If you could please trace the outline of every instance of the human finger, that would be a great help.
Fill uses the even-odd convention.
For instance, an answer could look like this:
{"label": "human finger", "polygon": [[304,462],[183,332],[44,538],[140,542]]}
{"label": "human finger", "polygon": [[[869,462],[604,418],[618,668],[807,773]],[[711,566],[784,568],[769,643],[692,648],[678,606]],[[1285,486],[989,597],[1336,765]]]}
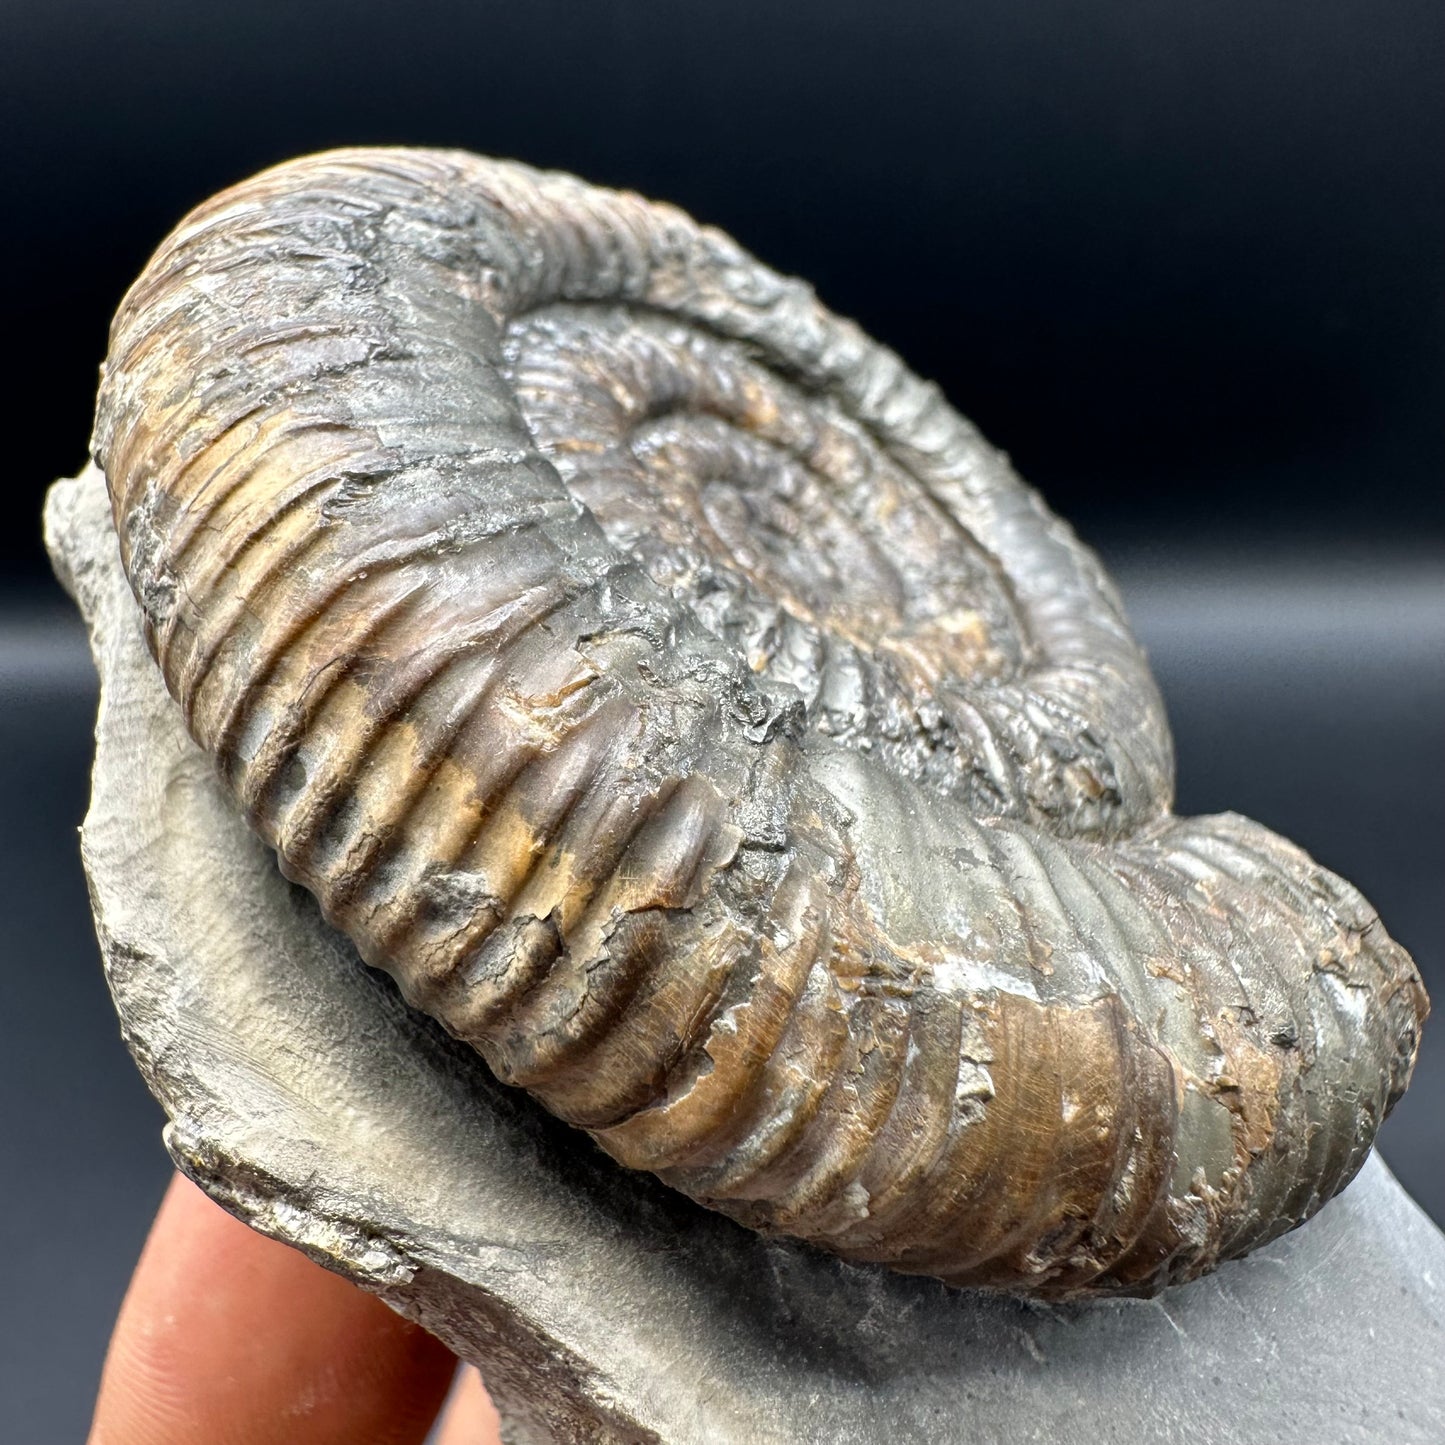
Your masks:
{"label": "human finger", "polygon": [[432,1445],[501,1445],[500,1422],[497,1411],[485,1389],[480,1375],[474,1367],[464,1364],[458,1374],[456,1384],[439,1421]]}
{"label": "human finger", "polygon": [[440,1342],[374,1298],[287,1246],[265,1238],[225,1213],[190,1182],[177,1175],[165,1196],[122,1306],[105,1364],[89,1445],[352,1445],[421,1445],[449,1387],[456,1361]]}

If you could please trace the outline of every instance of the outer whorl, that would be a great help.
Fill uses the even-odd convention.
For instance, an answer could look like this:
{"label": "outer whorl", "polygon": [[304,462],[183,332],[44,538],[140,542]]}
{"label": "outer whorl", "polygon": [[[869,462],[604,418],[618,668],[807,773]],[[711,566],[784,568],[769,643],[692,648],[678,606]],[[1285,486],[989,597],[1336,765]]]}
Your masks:
{"label": "outer whorl", "polygon": [[360,149],[312,157],[267,172],[201,206],[164,244],[120,307],[100,397],[95,443],[152,649],[190,726],[289,875],[424,1009],[613,1155],[758,1228],[788,1232],[855,1260],[1043,1295],[1149,1289],[1197,1274],[1301,1222],[1352,1176],[1408,1077],[1427,1003],[1414,967],[1356,892],[1282,839],[1239,817],[1171,817],[1171,745],[1155,688],[1100,566],[937,393],[811,295],[675,210],[557,176],[457,153]]}

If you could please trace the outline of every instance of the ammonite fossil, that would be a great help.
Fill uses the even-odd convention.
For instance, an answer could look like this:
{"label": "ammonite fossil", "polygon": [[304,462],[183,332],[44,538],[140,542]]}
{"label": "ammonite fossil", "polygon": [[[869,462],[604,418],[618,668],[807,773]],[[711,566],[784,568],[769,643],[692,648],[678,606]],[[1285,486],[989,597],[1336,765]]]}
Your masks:
{"label": "ammonite fossil", "polygon": [[756,1228],[799,1236],[855,1261],[1043,1295],[1149,1289],[1198,1274],[1305,1219],[1351,1177],[1408,1077],[1427,1003],[1415,969],[1356,892],[1285,841],[1241,817],[1174,818],[1170,742],[1158,695],[1101,567],[942,397],[811,295],[675,210],[559,176],[458,153],[354,149],[288,163],[212,199],[174,231],[121,305],[104,374],[95,441],[151,647],[189,726],[285,869],[407,996],[613,1156]]}

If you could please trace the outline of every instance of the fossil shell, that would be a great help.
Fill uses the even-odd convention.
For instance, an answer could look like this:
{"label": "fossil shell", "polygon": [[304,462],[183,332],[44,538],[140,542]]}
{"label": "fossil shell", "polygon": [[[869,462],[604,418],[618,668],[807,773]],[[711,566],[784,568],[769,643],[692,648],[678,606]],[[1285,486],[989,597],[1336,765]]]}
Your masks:
{"label": "fossil shell", "polygon": [[1052,1296],[1155,1287],[1198,1274],[1304,1220],[1352,1176],[1408,1077],[1427,1003],[1415,969],[1357,892],[1264,828],[1238,817],[1173,818],[1171,745],[1156,689],[1099,564],[938,393],[811,295],[675,210],[560,176],[458,153],[360,149],[310,157],[267,172],[200,206],[163,245],[120,307],[101,388],[95,443],[151,647],[190,728],[290,875],[407,996],[614,1156],[751,1225],[904,1271]]}

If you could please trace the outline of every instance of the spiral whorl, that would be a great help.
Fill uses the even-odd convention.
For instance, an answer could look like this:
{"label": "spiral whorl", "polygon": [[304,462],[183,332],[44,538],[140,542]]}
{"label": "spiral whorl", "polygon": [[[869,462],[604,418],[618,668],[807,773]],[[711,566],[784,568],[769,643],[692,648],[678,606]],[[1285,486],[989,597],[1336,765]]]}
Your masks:
{"label": "spiral whorl", "polygon": [[1350,1177],[1407,1078],[1426,1001],[1412,966],[1355,892],[1256,824],[1169,817],[1172,757],[1158,696],[1099,565],[929,385],[722,235],[641,199],[465,154],[379,150],[322,154],[267,172],[198,208],[163,245],[117,314],[95,428],[126,564],[166,684],[281,865],[408,995],[611,1153],[748,1222],[910,1271],[1043,1293],[1147,1287],[1195,1274],[1305,1218]]}

